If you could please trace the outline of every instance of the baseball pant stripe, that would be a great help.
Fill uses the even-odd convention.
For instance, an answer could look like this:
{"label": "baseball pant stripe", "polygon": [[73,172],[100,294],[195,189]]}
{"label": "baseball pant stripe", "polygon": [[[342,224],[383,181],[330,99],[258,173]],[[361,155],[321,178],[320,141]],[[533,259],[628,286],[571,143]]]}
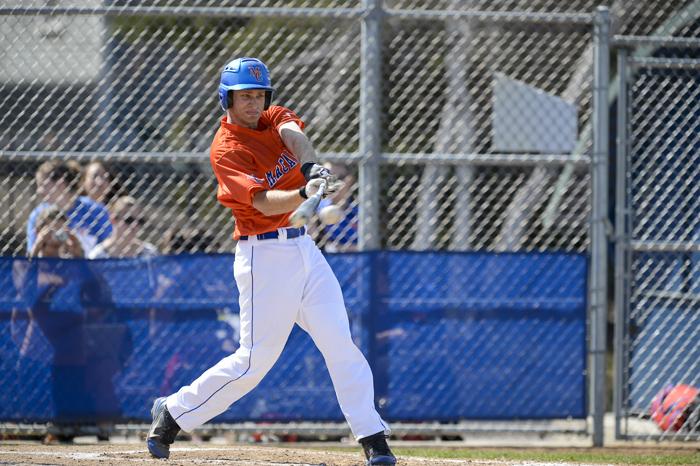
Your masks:
{"label": "baseball pant stripe", "polygon": [[197,406],[189,410],[184,412],[175,418],[176,422],[181,417],[198,409],[208,402],[211,398],[231,383],[234,382],[244,376],[250,369],[251,365],[254,342],[254,277],[253,273],[254,253],[254,248],[251,246],[251,269],[250,273],[251,277],[251,347],[248,359],[248,365],[245,371],[241,373],[238,377],[227,382],[214,391],[210,396]]}
{"label": "baseball pant stripe", "polygon": [[[222,359],[193,382],[168,398],[168,408],[183,430],[189,432],[223,412],[232,404],[256,387],[278,359],[296,322],[311,336],[324,358],[342,411],[349,423],[355,438],[362,438],[388,428],[376,411],[371,370],[366,360],[353,341],[340,286],[329,265],[310,237],[303,236],[289,240],[285,238],[238,242],[234,262],[234,277],[239,290],[241,344],[235,353]],[[253,343],[253,245],[255,249],[255,315],[258,325],[255,335],[255,360],[251,355]]]}

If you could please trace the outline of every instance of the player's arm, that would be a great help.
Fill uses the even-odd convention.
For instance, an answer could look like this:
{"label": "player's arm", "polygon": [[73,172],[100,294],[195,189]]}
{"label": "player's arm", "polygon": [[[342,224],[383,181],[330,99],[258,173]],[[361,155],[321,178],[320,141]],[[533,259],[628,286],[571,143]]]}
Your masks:
{"label": "player's arm", "polygon": [[282,140],[285,145],[299,161],[303,164],[307,162],[312,162],[317,160],[317,155],[313,146],[307,136],[304,134],[302,129],[296,121],[288,121],[279,126],[278,131]]}
{"label": "player's arm", "polygon": [[301,195],[299,190],[293,190],[289,191],[283,190],[268,190],[255,193],[252,200],[253,207],[262,213],[266,216],[282,214],[293,211],[302,203],[304,199]]}
{"label": "player's arm", "polygon": [[321,179],[309,180],[303,189],[288,190],[269,190],[256,192],[253,196],[252,203],[253,207],[255,208],[266,216],[284,214],[294,210],[307,198],[315,193],[318,189],[322,181]]}
{"label": "player's arm", "polygon": [[278,126],[278,132],[284,144],[301,163],[301,171],[307,181],[316,178],[325,178],[329,180],[331,186],[330,191],[332,192],[338,189],[334,184],[336,180],[328,169],[317,163],[317,154],[311,142],[304,133],[299,121],[292,121],[285,121]]}
{"label": "player's arm", "polygon": [[246,152],[241,151],[237,153],[224,153],[212,159],[212,167],[217,179],[219,186],[216,197],[220,200],[229,198],[248,199],[251,206],[267,216],[276,215],[294,210],[303,200],[299,190],[284,191],[280,190],[266,190],[264,180],[248,174],[255,172],[255,166],[253,162],[253,155]]}
{"label": "player's arm", "polygon": [[303,133],[302,129],[295,121],[289,121],[280,125],[278,130],[284,144],[301,163],[301,171],[307,181],[316,178],[326,178],[332,175],[330,171],[316,162],[317,158],[316,152],[307,136]]}

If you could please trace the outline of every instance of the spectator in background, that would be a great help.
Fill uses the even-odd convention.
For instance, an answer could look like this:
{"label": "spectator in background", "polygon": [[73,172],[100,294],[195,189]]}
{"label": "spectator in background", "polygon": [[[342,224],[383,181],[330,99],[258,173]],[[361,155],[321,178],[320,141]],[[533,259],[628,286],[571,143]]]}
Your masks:
{"label": "spectator in background", "polygon": [[83,190],[86,196],[104,205],[108,205],[114,195],[114,187],[111,176],[102,163],[98,161],[93,161],[84,167],[82,184]]}
{"label": "spectator in background", "polygon": [[[120,322],[112,304],[111,293],[105,281],[85,263],[64,264],[48,262],[39,264],[38,283],[41,289],[40,298],[29,312],[30,319],[37,324],[51,344],[54,350],[53,372],[54,404],[57,421],[56,428],[44,440],[47,444],[59,440],[70,440],[77,426],[96,423],[98,440],[108,440],[113,427],[113,421],[121,416],[121,407],[115,392],[113,379],[122,369],[131,352],[131,336],[125,324]],[[36,222],[37,238],[30,256],[45,258],[83,258],[83,250],[77,237],[67,226],[68,218],[55,206],[49,206],[39,214]],[[72,288],[76,290],[80,307],[73,309],[54,309],[53,296]],[[30,326],[25,336],[27,343],[31,340],[34,326]]]}
{"label": "spectator in background", "polygon": [[88,254],[89,259],[96,259],[112,257],[149,257],[158,255],[158,250],[154,245],[140,239],[140,234],[145,222],[143,216],[142,210],[135,198],[128,196],[122,196],[115,201],[112,210],[112,217],[113,233],[108,239],[94,247]]}
{"label": "spectator in background", "polygon": [[327,252],[341,252],[356,251],[358,243],[358,228],[359,210],[354,200],[353,192],[356,182],[355,176],[349,170],[347,164],[326,162],[324,166],[337,176],[344,184],[337,192],[321,200],[318,208],[319,210],[328,205],[334,204],[342,208],[346,216],[337,224],[323,226],[322,233],[324,247],[323,250]]}
{"label": "spectator in background", "polygon": [[[42,333],[53,349],[51,362],[51,384],[54,417],[43,443],[54,443],[58,441],[71,441],[76,434],[76,428],[90,418],[93,405],[91,395],[86,388],[86,372],[87,366],[84,331],[85,315],[81,309],[67,309],[63,306],[54,306],[54,295],[69,295],[75,269],[69,265],[54,261],[43,261],[32,265],[36,273],[30,273],[26,266],[21,274],[15,271],[22,283],[19,287],[25,290],[29,303],[27,314],[29,321],[20,345],[20,357],[31,357]],[[47,206],[35,217],[36,240],[32,246],[30,257],[43,258],[83,258],[83,250],[76,235],[68,228],[69,218],[55,206]],[[31,263],[25,262],[28,268]]]}
{"label": "spectator in background", "polygon": [[184,253],[188,254],[203,253],[213,250],[215,251],[220,249],[214,236],[198,228],[188,228],[172,228],[167,231],[164,236],[162,246],[162,250],[168,254],[177,254]]}
{"label": "spectator in background", "polygon": [[27,251],[31,252],[37,239],[37,230],[36,225],[37,219],[42,211],[53,205],[65,214],[68,221],[68,225],[80,241],[83,251],[89,251],[97,244],[108,238],[112,231],[112,226],[109,220],[109,215],[104,205],[85,196],[79,196],[79,187],[81,172],[80,165],[73,161],[47,161],[40,165],[35,175],[38,196],[42,199],[41,203],[34,208],[30,214],[27,225]]}
{"label": "spectator in background", "polygon": [[35,226],[36,230],[35,241],[30,252],[29,257],[81,258],[85,255],[79,239],[75,234],[68,226],[69,220],[56,206],[51,205],[42,210],[38,215],[36,219]]}

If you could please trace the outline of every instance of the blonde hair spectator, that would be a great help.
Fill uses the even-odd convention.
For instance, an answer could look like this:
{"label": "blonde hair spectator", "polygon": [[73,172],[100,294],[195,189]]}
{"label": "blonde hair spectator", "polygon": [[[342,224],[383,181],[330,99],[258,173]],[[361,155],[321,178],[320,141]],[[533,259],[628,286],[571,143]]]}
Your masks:
{"label": "blonde hair spectator", "polygon": [[89,252],[88,257],[92,259],[115,257],[147,257],[157,255],[158,251],[154,245],[140,239],[141,232],[145,223],[141,206],[133,196],[120,196],[114,203],[112,209],[112,218],[113,234],[106,240],[98,245]]}

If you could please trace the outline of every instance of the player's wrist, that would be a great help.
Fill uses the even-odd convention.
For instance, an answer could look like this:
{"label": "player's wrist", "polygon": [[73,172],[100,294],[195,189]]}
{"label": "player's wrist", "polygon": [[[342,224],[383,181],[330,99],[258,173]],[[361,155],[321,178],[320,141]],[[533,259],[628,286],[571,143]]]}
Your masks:
{"label": "player's wrist", "polygon": [[306,192],[306,185],[305,185],[298,189],[298,191],[301,198],[302,197],[304,199],[308,199],[308,195]]}
{"label": "player's wrist", "polygon": [[307,181],[309,180],[310,172],[312,168],[316,163],[312,161],[308,161],[302,164],[300,169],[302,173],[302,174]]}

